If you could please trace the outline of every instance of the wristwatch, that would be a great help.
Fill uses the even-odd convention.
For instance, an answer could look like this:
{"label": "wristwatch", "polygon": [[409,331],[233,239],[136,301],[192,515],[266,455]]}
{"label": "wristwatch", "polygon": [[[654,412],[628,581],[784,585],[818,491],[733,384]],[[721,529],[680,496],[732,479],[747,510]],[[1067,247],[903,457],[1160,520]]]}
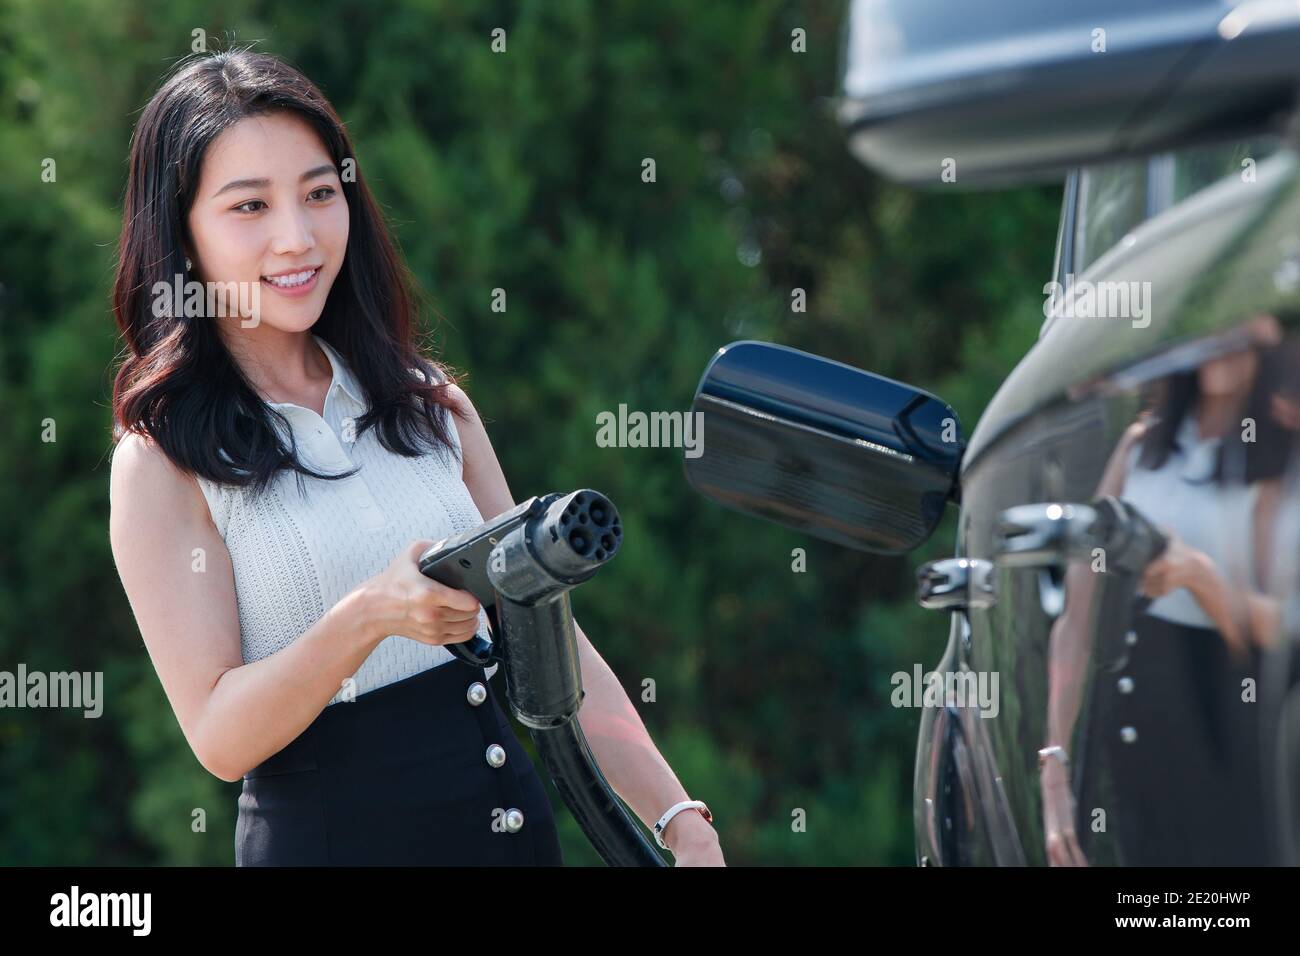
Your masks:
{"label": "wristwatch", "polygon": [[1037,750],[1040,771],[1048,759],[1054,757],[1060,761],[1064,769],[1069,769],[1069,761],[1067,753],[1063,746],[1057,745],[1053,745]]}
{"label": "wristwatch", "polygon": [[663,849],[672,850],[663,842],[662,835],[666,827],[676,814],[687,809],[698,809],[706,821],[712,823],[713,817],[708,807],[703,801],[695,800],[689,800],[680,802],[671,807],[655,824],[653,828],[654,837],[659,847]]}

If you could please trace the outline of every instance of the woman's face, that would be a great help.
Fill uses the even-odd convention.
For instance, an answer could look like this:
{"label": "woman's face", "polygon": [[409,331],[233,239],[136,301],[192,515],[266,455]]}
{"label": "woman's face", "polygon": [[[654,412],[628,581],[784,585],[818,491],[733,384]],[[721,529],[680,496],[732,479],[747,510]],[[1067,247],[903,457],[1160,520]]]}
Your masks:
{"label": "woman's face", "polygon": [[[194,247],[186,252],[193,262],[193,275],[202,282],[241,283],[239,301],[259,303],[251,319],[240,319],[235,308],[226,309],[233,331],[265,325],[284,331],[310,330],[319,317],[344,260],[349,232],[348,207],[336,168],[311,125],[293,113],[277,113],[245,118],[216,138],[207,150],[194,203],[187,220]],[[268,277],[287,272],[298,273],[319,269],[303,289],[281,291]]]}
{"label": "woman's face", "polygon": [[1242,351],[1208,360],[1199,367],[1198,375],[1200,391],[1204,396],[1229,397],[1242,395],[1249,390],[1257,370],[1257,357],[1255,351]]}

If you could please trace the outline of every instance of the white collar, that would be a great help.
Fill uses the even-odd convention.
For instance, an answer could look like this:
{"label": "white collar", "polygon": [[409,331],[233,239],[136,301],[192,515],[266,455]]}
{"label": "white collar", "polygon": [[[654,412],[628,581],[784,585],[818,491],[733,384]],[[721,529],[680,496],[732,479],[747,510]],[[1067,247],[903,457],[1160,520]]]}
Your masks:
{"label": "white collar", "polygon": [[1178,431],[1177,440],[1183,459],[1179,469],[1180,477],[1187,481],[1199,484],[1210,480],[1216,468],[1221,441],[1218,437],[1203,438],[1199,437],[1199,427],[1194,411],[1189,410],[1185,415]]}
{"label": "white collar", "polygon": [[[310,333],[312,337],[319,345],[326,355],[332,370],[331,392],[336,385],[341,388],[361,407],[366,407],[363,390],[343,358],[332,345],[315,333]],[[300,407],[294,403],[278,402],[266,402],[267,405],[273,408]]]}

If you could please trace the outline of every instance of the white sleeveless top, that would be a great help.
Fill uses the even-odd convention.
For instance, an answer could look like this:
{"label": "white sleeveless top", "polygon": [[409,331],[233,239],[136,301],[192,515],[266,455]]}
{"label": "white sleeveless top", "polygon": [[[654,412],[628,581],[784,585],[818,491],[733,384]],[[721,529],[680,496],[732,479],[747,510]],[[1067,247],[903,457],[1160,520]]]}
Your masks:
{"label": "white sleeveless top", "polygon": [[[1254,505],[1259,486],[1233,482],[1219,483],[1213,479],[1221,438],[1200,438],[1195,412],[1187,412],[1176,435],[1177,447],[1172,450],[1161,467],[1153,470],[1138,466],[1142,445],[1136,442],[1129,452],[1126,478],[1120,495],[1158,525],[1171,527],[1188,545],[1206,554],[1228,582],[1237,587],[1251,586],[1250,562]],[[1214,629],[1214,622],[1186,588],[1179,588],[1152,601],[1147,613],[1173,623]]]}
{"label": "white sleeveless top", "polygon": [[[482,524],[483,518],[462,479],[460,439],[453,418],[443,409],[456,450],[455,457],[443,448],[412,459],[384,450],[373,428],[357,437],[354,421],[370,408],[363,391],[340,354],[321,337],[311,334],[330,360],[334,375],[324,405],[324,419],[313,410],[291,403],[266,403],[284,414],[290,423],[301,462],[314,470],[331,475],[361,466],[352,478],[330,481],[302,476],[304,494],[299,494],[295,472],[281,469],[264,494],[195,476],[230,555],[237,598],[243,659],[246,664],[278,652],[315,624],[332,606],[367,579],[383,571],[412,540],[425,538],[437,540]],[[356,696],[452,660],[449,650],[392,634],[379,643],[354,675]],[[489,637],[487,614],[481,609],[479,635]],[[342,686],[329,704],[345,699]],[[490,678],[499,665],[494,664],[485,671]]]}

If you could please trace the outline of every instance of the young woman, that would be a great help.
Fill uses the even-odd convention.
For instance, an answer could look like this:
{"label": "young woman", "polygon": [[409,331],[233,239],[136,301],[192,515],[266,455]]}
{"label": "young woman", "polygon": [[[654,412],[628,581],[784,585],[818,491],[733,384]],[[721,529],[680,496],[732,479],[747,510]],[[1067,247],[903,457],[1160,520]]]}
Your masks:
{"label": "young woman", "polygon": [[[474,597],[421,576],[414,561],[436,539],[475,526],[515,504],[484,427],[467,395],[444,368],[422,356],[414,341],[413,289],[336,112],[308,79],[276,58],[243,49],[183,62],[147,104],[133,136],[113,306],[128,351],[114,384],[115,438],[111,480],[111,540],[115,561],[147,648],[182,731],[202,766],[225,781],[243,780],[235,842],[236,864],[561,864],[551,807],[536,771],[512,732],[484,674],[443,647],[486,631],[487,616]],[[662,834],[678,865],[723,865],[707,806],[690,799],[654,745],[616,677],[578,628],[585,697],[579,720],[606,778],[648,827],[674,811]],[[193,307],[189,283],[201,283],[203,308]]]}

